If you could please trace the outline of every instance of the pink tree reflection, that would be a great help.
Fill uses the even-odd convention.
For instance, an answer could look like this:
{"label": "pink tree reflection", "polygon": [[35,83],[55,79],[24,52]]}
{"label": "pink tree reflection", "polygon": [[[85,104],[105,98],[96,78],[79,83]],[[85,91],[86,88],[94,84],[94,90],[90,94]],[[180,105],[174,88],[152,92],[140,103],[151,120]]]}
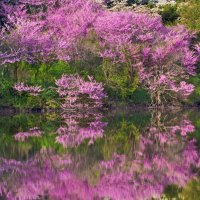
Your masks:
{"label": "pink tree reflection", "polygon": [[195,130],[193,124],[188,120],[182,120],[179,125],[168,128],[165,132],[160,132],[159,128],[150,127],[148,132],[140,135],[140,141],[133,154],[134,158],[130,160],[127,156],[114,154],[113,158],[107,161],[103,161],[100,163],[102,176],[96,187],[96,191],[101,198],[106,196],[112,199],[143,199],[160,198],[164,191],[165,187],[171,184],[177,185],[180,187],[184,187],[190,179],[195,178],[197,175],[194,169],[198,169],[200,160],[199,153],[196,146],[196,139],[188,140],[186,136]]}
{"label": "pink tree reflection", "polygon": [[[200,166],[200,158],[195,139],[189,139],[190,133],[196,129],[188,119],[184,119],[178,125],[165,127],[162,131],[159,127],[148,127],[144,132],[140,134],[139,142],[134,145],[131,155],[114,153],[110,160],[99,160],[92,165],[88,163],[88,169],[93,169],[98,176],[98,180],[94,183],[90,183],[85,172],[80,166],[86,156],[91,156],[90,154],[83,157],[78,155],[77,157],[72,154],[67,154],[55,155],[52,150],[42,149],[33,157],[26,161],[8,160],[4,158],[0,158],[0,195],[8,200],[17,199],[23,200],[31,199],[44,198],[64,200],[67,199],[78,199],[89,200],[107,198],[115,200],[128,200],[135,199],[139,200],[155,198],[160,198],[162,195],[166,186],[173,184],[183,187],[188,183],[188,181],[197,177],[197,170]],[[57,139],[64,136],[70,138],[62,141],[64,146],[77,146],[87,138],[91,144],[97,138],[102,136],[102,127],[106,125],[100,122],[101,115],[93,115],[94,121],[88,123],[89,127],[80,128],[79,123],[79,118],[91,117],[91,114],[68,115],[63,113],[63,117],[67,127],[62,127],[57,130]],[[90,176],[91,171],[87,170]]]}
{"label": "pink tree reflection", "polygon": [[30,128],[28,132],[20,132],[16,133],[14,137],[15,139],[15,140],[24,142],[27,138],[34,137],[41,137],[42,133],[38,127],[33,127],[35,128]]}
{"label": "pink tree reflection", "polygon": [[[88,112],[86,113],[80,113],[72,114],[74,113],[68,114],[63,114],[62,116],[64,119],[64,125],[60,127],[57,131],[56,142],[63,145],[65,147],[72,147],[80,145],[83,141],[88,140],[89,145],[93,144],[96,139],[101,138],[102,138],[104,133],[104,129],[107,124],[107,123],[101,121],[102,116],[100,113],[92,112]],[[89,120],[90,120],[89,122],[84,125],[84,127],[79,124],[82,119]],[[92,118],[92,122],[91,119],[91,117]]]}

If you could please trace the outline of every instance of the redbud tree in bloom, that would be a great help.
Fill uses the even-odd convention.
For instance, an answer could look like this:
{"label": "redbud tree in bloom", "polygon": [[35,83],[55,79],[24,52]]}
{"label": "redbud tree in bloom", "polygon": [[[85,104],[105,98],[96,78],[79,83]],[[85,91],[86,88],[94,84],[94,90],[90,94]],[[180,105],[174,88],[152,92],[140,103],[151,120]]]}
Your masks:
{"label": "redbud tree in bloom", "polygon": [[[160,17],[153,17],[148,14],[129,12],[105,12],[102,16],[98,17],[95,23],[94,27],[99,37],[100,45],[100,49],[99,54],[105,59],[110,59],[115,65],[117,64],[126,67],[128,71],[130,81],[134,81],[134,78],[139,77],[139,83],[150,93],[152,104],[157,105],[163,104],[165,99],[174,98],[178,96],[187,96],[193,92],[194,86],[185,81],[191,75],[195,75],[195,68],[198,58],[198,54],[190,49],[190,43],[193,35],[180,26],[169,28],[162,25]],[[106,74],[109,74],[109,66],[106,69]]]}
{"label": "redbud tree in bloom", "polygon": [[[9,50],[10,46],[16,52],[23,51],[24,58],[18,56],[18,60],[22,59],[23,60],[35,62],[38,61],[48,61],[61,60],[68,61],[76,58],[78,54],[76,45],[81,38],[86,36],[88,30],[92,25],[96,17],[101,11],[100,6],[92,1],[84,0],[72,1],[74,0],[53,0],[49,1],[43,0],[20,0],[18,4],[14,7],[6,5],[3,5],[5,14],[7,17],[7,21],[6,28],[2,28],[2,42],[5,47],[2,51],[9,52],[10,56],[14,53]],[[9,61],[13,63],[15,61]]]}
{"label": "redbud tree in bloom", "polygon": [[[20,0],[18,5],[12,9],[6,5],[4,10],[7,17],[7,23],[1,32],[1,45],[0,62],[3,64],[10,63],[14,63],[20,60],[50,62],[55,60],[74,61],[82,59],[85,52],[80,46],[80,41],[87,40],[88,33],[94,32],[98,45],[91,45],[91,48],[87,46],[90,51],[97,56],[101,57],[103,62],[102,67],[106,80],[111,80],[115,83],[124,82],[126,87],[134,85],[140,85],[148,90],[153,104],[160,105],[171,98],[186,97],[194,91],[194,86],[186,82],[190,75],[195,75],[195,68],[198,58],[197,51],[191,49],[191,41],[194,36],[180,26],[172,27],[165,27],[162,23],[160,17],[142,13],[130,12],[112,12],[102,8],[100,5],[90,0],[80,0],[76,1],[68,0],[51,1],[39,0]],[[118,80],[121,71],[127,76]]]}
{"label": "redbud tree in bloom", "polygon": [[62,108],[65,109],[77,109],[84,108],[101,107],[103,102],[103,98],[105,98],[106,94],[105,96],[104,89],[102,83],[97,83],[92,77],[88,77],[89,81],[86,81],[82,79],[79,75],[63,75],[60,79],[56,80],[56,85],[58,86],[57,91],[59,95],[64,101],[63,105],[62,103]]}

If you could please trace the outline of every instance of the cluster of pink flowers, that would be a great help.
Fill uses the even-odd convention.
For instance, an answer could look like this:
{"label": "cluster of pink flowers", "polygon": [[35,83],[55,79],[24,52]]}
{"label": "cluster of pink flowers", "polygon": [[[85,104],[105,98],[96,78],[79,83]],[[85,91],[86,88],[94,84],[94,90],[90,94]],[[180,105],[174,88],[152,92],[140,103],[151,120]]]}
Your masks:
{"label": "cluster of pink flowers", "polygon": [[57,1],[55,0],[47,0],[49,1],[43,0],[19,0],[20,3],[31,5],[34,6],[32,5],[38,6],[46,4],[49,5],[53,4]]}
{"label": "cluster of pink flowers", "polygon": [[29,128],[31,129],[27,132],[22,132],[16,133],[14,137],[15,139],[15,140],[24,142],[27,138],[34,137],[41,137],[42,133],[38,127],[33,127],[35,128]]}
{"label": "cluster of pink flowers", "polygon": [[[52,0],[48,1],[44,0],[22,0],[18,2],[17,1],[15,6],[3,5],[4,11],[8,21],[7,28],[9,30],[9,34],[6,32],[2,32],[3,37],[1,38],[4,45],[2,49],[6,52],[10,52],[10,47],[18,50],[23,47],[24,51],[24,57],[21,56],[17,58],[31,62],[55,60],[62,60],[66,61],[77,58],[77,44],[78,40],[86,35],[96,17],[101,10],[100,6],[92,1],[88,0],[80,0],[76,1],[70,0]],[[34,12],[27,11],[27,8],[36,8]],[[44,13],[44,6],[46,10]]]}
{"label": "cluster of pink flowers", "polygon": [[[176,93],[181,95],[182,97],[185,96],[187,97],[188,96],[193,92],[195,88],[193,84],[186,83],[185,81],[181,81],[178,83],[177,83],[173,80],[172,80],[168,77],[166,75],[162,75],[157,79],[155,78],[155,82],[157,81],[157,83],[153,84],[150,87],[149,85],[149,90],[150,88],[152,92],[154,92],[156,91],[158,86],[160,87],[160,91],[161,93],[163,92],[167,93],[168,92],[176,92]],[[144,81],[146,79],[150,78],[149,75],[145,74],[144,75],[144,71],[140,71],[140,74],[142,78],[141,80]],[[161,89],[162,87],[163,91]],[[153,78],[152,76],[151,78]]]}
{"label": "cluster of pink flowers", "polygon": [[171,84],[171,87],[172,91],[178,92],[179,93],[183,96],[188,96],[193,92],[195,88],[194,89],[194,85],[186,83],[185,81],[182,81],[178,84],[180,85],[175,86],[174,84]]}
{"label": "cluster of pink flowers", "polygon": [[26,92],[32,96],[37,96],[41,93],[39,92],[42,92],[41,86],[31,86],[25,85],[22,81],[21,83],[17,83],[14,85],[14,89],[18,91],[19,92]]}
{"label": "cluster of pink flowers", "polygon": [[[64,104],[61,106],[65,109],[72,108],[93,107],[91,106],[99,107],[102,105],[102,101],[105,96],[104,89],[102,83],[97,83],[92,77],[88,77],[89,81],[87,81],[83,80],[80,76],[76,75],[63,75],[60,79],[56,80],[56,84],[58,87],[57,91],[59,95],[63,98],[64,98]],[[88,100],[85,103],[81,102],[81,95],[87,95],[86,99]]]}

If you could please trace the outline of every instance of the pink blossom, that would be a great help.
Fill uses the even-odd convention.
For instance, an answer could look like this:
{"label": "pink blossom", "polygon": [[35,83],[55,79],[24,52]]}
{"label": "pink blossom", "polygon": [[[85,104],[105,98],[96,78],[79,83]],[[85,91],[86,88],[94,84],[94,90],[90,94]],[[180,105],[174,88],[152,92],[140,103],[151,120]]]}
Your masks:
{"label": "pink blossom", "polygon": [[181,81],[179,85],[177,86],[176,87],[173,83],[171,86],[172,91],[178,92],[182,95],[185,96],[189,96],[194,90],[194,85],[186,83],[185,81]]}
{"label": "pink blossom", "polygon": [[158,81],[159,84],[165,83],[167,79],[168,78],[164,75],[161,75]]}
{"label": "pink blossom", "polygon": [[[72,75],[66,76],[68,75],[63,75],[60,79],[56,80],[56,84],[58,87],[57,91],[60,96],[64,98],[64,103],[62,106],[63,109],[74,108],[92,107],[93,103],[96,107],[100,107],[102,104],[103,98],[107,97],[106,96],[104,92],[103,84],[101,83],[97,83],[92,77],[88,77],[89,81],[87,81],[83,80],[80,76],[76,75]],[[81,95],[85,95],[84,94],[89,96],[88,101],[84,103],[83,105],[81,101],[80,103]],[[92,103],[89,105],[90,101]]]}
{"label": "pink blossom", "polygon": [[41,89],[41,86],[29,86],[25,85],[22,81],[21,83],[17,83],[14,85],[14,89],[18,91],[19,92],[26,92],[30,94],[32,96],[37,96],[41,93],[40,92],[44,91]]}
{"label": "pink blossom", "polygon": [[185,55],[184,56],[183,64],[186,66],[187,70],[190,75],[195,75],[195,65],[197,62],[198,57],[192,52],[190,51],[186,51]]}

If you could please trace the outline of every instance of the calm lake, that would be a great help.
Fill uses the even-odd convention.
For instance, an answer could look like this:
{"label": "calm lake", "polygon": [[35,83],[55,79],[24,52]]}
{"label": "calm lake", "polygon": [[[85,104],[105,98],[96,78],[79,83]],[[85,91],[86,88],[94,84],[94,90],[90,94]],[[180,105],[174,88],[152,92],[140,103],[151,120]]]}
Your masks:
{"label": "calm lake", "polygon": [[55,200],[98,200],[102,199],[113,200],[178,199],[188,199],[195,200],[199,199],[200,189],[200,111],[191,109],[166,111],[123,108],[121,109],[103,112],[92,111],[87,111],[83,113],[76,112],[33,114],[26,114],[6,115],[2,113],[0,117],[0,199],[17,200],[42,200],[46,199]]}

